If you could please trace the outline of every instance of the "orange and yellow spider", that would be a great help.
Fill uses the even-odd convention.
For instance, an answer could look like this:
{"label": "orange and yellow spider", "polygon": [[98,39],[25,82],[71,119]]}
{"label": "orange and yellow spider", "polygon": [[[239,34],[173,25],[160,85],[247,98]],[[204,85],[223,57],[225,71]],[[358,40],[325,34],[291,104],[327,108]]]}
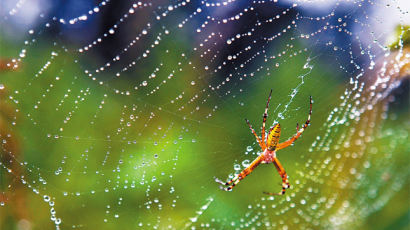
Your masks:
{"label": "orange and yellow spider", "polygon": [[260,164],[265,164],[272,163],[274,164],[282,179],[282,191],[279,193],[274,193],[264,192],[265,194],[272,195],[281,195],[285,194],[286,189],[290,187],[290,185],[288,181],[288,177],[283,167],[279,161],[276,156],[276,151],[280,150],[289,146],[296,140],[297,140],[308,126],[309,125],[312,111],[312,98],[310,95],[310,107],[308,119],[300,130],[298,123],[296,129],[296,134],[283,143],[279,143],[279,139],[281,131],[280,124],[278,123],[271,127],[265,140],[265,126],[270,99],[271,99],[272,91],[271,89],[267,102],[267,103],[263,117],[262,129],[261,138],[258,136],[247,119],[245,119],[248,125],[259,144],[263,152],[245,169],[237,175],[232,179],[226,183],[216,178],[215,179],[216,182],[228,187],[220,186],[221,190],[230,191],[243,179],[248,175]]}

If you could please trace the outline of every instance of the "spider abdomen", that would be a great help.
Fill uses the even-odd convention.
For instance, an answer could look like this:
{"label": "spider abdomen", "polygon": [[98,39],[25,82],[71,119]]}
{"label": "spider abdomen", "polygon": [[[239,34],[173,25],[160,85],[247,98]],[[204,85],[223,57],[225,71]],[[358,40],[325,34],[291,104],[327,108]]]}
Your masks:
{"label": "spider abdomen", "polygon": [[279,123],[277,124],[276,124],[271,128],[269,132],[267,141],[268,149],[268,150],[273,151],[275,150],[277,145],[278,145],[281,132],[281,128]]}

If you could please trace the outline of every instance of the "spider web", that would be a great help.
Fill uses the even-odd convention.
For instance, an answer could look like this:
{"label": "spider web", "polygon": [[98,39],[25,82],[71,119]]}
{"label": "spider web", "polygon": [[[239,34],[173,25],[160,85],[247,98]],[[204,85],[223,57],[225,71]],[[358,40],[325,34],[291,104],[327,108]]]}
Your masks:
{"label": "spider web", "polygon": [[[188,229],[202,228],[335,229],[408,227],[408,203],[409,169],[409,118],[408,103],[409,49],[407,45],[410,6],[403,1],[295,1],[142,1],[123,3],[104,1],[79,7],[76,2],[64,6],[32,7],[33,2],[21,0],[17,2],[9,1],[1,11],[1,33],[7,35],[1,38],[0,87],[0,138],[2,142],[0,162],[0,226],[5,229],[108,229],[121,228]],[[308,114],[310,95],[314,100],[311,124],[294,145],[278,152],[278,157],[288,174],[291,187],[284,196],[265,196],[262,191],[279,192],[281,179],[272,165],[261,165],[229,193],[220,190],[212,177],[229,179],[249,165],[261,150],[243,119],[248,119],[259,134],[266,100],[271,88],[273,92],[267,124],[282,123],[282,142],[295,133],[296,123],[303,124]],[[28,12],[34,14],[34,23],[20,28],[18,21]]]}

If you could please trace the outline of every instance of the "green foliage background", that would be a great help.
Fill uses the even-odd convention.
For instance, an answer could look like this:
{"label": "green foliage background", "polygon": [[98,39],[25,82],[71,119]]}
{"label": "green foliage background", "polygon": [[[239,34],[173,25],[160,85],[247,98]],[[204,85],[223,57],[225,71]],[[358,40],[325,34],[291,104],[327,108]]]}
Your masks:
{"label": "green foliage background", "polygon": [[[109,71],[101,77],[108,79],[103,86],[85,76],[83,70],[94,57],[80,57],[68,53],[46,41],[41,41],[27,50],[28,55],[17,70],[1,72],[0,82],[8,92],[1,102],[19,110],[16,126],[11,126],[9,117],[2,111],[2,129],[10,128],[18,140],[20,151],[11,158],[22,164],[24,179],[31,185],[17,186],[21,182],[20,178],[0,168],[0,190],[4,196],[25,199],[28,218],[34,229],[53,229],[55,224],[50,221],[50,205],[43,200],[45,195],[51,196],[58,216],[62,218],[62,229],[74,228],[89,229],[126,229],[142,227],[150,228],[160,219],[158,227],[165,228],[169,225],[180,228],[190,224],[189,218],[197,215],[198,210],[210,200],[210,205],[200,216],[202,223],[218,229],[237,227],[259,226],[252,219],[259,212],[265,213],[259,216],[277,222],[293,223],[293,227],[304,227],[291,221],[301,216],[296,210],[304,210],[321,221],[339,209],[336,205],[327,210],[325,206],[313,211],[298,204],[294,211],[284,210],[286,197],[275,197],[273,201],[263,195],[262,191],[278,191],[280,179],[272,165],[261,165],[231,193],[221,192],[212,177],[224,178],[234,171],[232,166],[254,158],[259,150],[243,119],[247,117],[258,131],[261,124],[266,98],[270,89],[274,91],[269,114],[269,124],[275,120],[281,122],[283,140],[294,133],[296,122],[303,123],[307,117],[309,95],[314,97],[312,124],[295,145],[278,153],[280,160],[288,172],[296,196],[304,198],[310,186],[315,192],[310,198],[314,203],[315,197],[337,195],[337,202],[349,201],[352,213],[361,213],[361,209],[368,209],[363,216],[352,220],[352,226],[358,229],[409,229],[409,223],[409,118],[408,80],[403,81],[408,87],[396,92],[396,99],[390,106],[387,120],[381,119],[372,142],[366,144],[366,155],[376,149],[376,154],[369,158],[371,167],[365,170],[360,159],[345,161],[363,173],[365,179],[358,186],[352,185],[343,190],[332,187],[333,181],[327,181],[335,171],[328,171],[322,161],[326,156],[338,154],[337,150],[315,152],[309,151],[316,137],[326,131],[325,123],[331,108],[336,107],[349,79],[335,64],[319,59],[314,61],[312,71],[303,68],[309,54],[304,53],[293,58],[284,59],[280,66],[258,74],[245,82],[237,82],[233,88],[242,89],[244,93],[232,96],[214,95],[192,115],[190,108],[178,113],[175,105],[167,103],[183,89],[192,94],[208,87],[208,79],[189,85],[201,71],[184,70],[154,96],[146,96],[149,86],[127,96],[115,93],[114,88],[127,89],[134,85],[161,62],[166,64],[164,74],[179,64],[173,55],[152,54],[152,59],[142,68],[122,78],[111,78]],[[19,219],[14,202],[6,202],[0,209],[0,225],[2,229],[17,229]],[[116,132],[120,118],[129,118],[131,105],[137,105],[141,122],[125,134]],[[276,107],[290,101],[289,92],[302,81],[298,76],[308,73],[284,119],[278,119]],[[0,39],[1,58],[16,56],[21,44]],[[161,51],[170,48],[177,53],[189,48],[189,44],[176,38],[167,40],[157,50]],[[317,175],[316,170],[323,170],[323,177],[314,177],[312,187],[298,173]],[[336,143],[341,133],[356,126],[352,121],[352,126],[340,126],[330,138]],[[52,51],[59,54],[52,58],[52,63],[41,75],[35,76],[51,55]],[[143,175],[148,179],[142,184],[136,184],[136,188],[130,189],[130,181]],[[306,171],[300,171],[307,162],[317,162],[325,168],[311,168]],[[68,126],[62,124],[67,115],[68,107],[74,111]],[[215,103],[219,108],[211,118],[203,119]],[[3,149],[1,161],[7,168],[11,163]],[[155,111],[157,118],[148,123],[150,111]],[[377,188],[375,199],[369,198],[373,187]],[[332,228],[325,223],[318,223],[318,228]],[[64,167],[61,174],[55,174],[58,166]],[[99,109],[102,99],[108,108]],[[395,178],[400,178],[400,184],[390,183]],[[15,189],[23,190],[24,195],[19,196]],[[112,152],[104,165],[107,151]],[[39,184],[42,177],[46,179],[46,184]],[[157,82],[164,79],[160,72]],[[96,125],[90,126],[90,120],[94,120]],[[349,170],[342,173],[349,178]],[[61,105],[64,94],[69,94]],[[153,202],[148,209],[146,202]]]}

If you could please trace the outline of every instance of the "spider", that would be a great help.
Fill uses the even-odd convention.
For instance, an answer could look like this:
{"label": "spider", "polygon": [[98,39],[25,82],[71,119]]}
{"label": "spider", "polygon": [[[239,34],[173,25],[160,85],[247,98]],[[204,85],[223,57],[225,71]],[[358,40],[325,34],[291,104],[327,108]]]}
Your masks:
{"label": "spider", "polygon": [[312,98],[310,95],[310,108],[307,120],[301,129],[299,129],[299,125],[297,122],[296,130],[296,134],[294,135],[285,142],[279,143],[279,139],[281,131],[280,123],[278,123],[271,127],[265,140],[265,124],[267,119],[267,115],[270,100],[272,94],[272,90],[271,90],[268,98],[267,103],[263,117],[262,129],[261,138],[258,136],[247,119],[245,120],[260,146],[263,152],[245,169],[228,182],[224,182],[215,177],[215,181],[224,186],[220,186],[221,189],[227,191],[232,191],[233,187],[235,186],[243,179],[248,175],[260,164],[264,164],[273,163],[276,168],[282,179],[282,191],[278,193],[263,192],[268,195],[281,195],[285,194],[286,189],[290,187],[290,185],[288,181],[288,177],[283,167],[276,156],[276,151],[283,149],[293,144],[293,142],[297,140],[308,126],[309,125],[312,111]]}

